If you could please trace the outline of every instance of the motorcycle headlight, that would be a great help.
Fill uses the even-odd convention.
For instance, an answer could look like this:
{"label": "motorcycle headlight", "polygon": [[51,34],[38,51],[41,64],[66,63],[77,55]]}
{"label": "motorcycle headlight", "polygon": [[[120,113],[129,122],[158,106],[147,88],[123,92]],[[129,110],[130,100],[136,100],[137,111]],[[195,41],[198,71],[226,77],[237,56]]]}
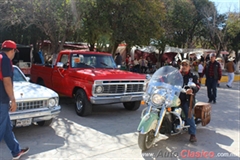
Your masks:
{"label": "motorcycle headlight", "polygon": [[162,96],[158,94],[154,94],[152,97],[152,102],[157,105],[161,105],[165,100],[166,99]]}
{"label": "motorcycle headlight", "polygon": [[103,86],[97,86],[95,90],[97,94],[98,93],[102,93],[103,91]]}
{"label": "motorcycle headlight", "polygon": [[55,99],[56,98],[52,98],[48,100],[48,105],[49,107],[53,107],[57,105],[58,101],[57,103],[57,98]]}

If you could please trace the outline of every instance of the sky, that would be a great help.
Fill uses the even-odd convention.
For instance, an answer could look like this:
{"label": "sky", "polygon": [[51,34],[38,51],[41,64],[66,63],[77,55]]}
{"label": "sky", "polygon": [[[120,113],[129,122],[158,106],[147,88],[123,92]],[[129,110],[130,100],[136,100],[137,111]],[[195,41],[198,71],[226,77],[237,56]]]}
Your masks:
{"label": "sky", "polygon": [[209,0],[213,2],[214,2],[216,7],[217,7],[217,10],[220,11],[218,12],[222,14],[223,13],[229,12],[229,10],[232,12],[240,12],[240,0]]}

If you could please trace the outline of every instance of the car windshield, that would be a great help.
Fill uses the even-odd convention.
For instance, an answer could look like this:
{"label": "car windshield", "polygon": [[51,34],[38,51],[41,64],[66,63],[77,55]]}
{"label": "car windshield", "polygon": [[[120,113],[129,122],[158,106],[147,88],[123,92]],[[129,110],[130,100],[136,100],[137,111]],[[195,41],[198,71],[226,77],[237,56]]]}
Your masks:
{"label": "car windshield", "polygon": [[23,75],[19,70],[19,68],[18,70],[15,66],[13,70],[13,81],[16,82],[26,81],[25,77]]}
{"label": "car windshield", "polygon": [[111,55],[108,56],[108,55],[89,54],[72,54],[71,57],[71,67],[74,68],[116,68],[116,65]]}

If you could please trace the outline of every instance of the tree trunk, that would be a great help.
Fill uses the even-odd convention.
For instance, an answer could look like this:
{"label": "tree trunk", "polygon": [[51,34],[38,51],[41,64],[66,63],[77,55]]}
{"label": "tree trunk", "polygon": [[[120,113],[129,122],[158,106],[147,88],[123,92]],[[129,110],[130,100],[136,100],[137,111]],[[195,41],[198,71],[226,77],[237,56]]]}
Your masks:
{"label": "tree trunk", "polygon": [[118,47],[119,43],[118,42],[114,42],[114,44],[112,48],[112,52],[111,50],[112,55],[114,55]]}
{"label": "tree trunk", "polygon": [[90,51],[94,51],[94,43],[92,43],[88,44],[90,45],[89,49]]}

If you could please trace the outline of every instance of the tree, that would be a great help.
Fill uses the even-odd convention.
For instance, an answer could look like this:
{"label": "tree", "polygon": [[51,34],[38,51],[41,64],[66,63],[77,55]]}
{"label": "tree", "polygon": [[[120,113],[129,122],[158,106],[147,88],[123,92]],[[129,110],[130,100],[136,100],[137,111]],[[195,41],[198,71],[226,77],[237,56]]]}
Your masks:
{"label": "tree", "polygon": [[229,39],[228,49],[231,50],[235,51],[236,57],[236,62],[237,64],[236,71],[239,72],[239,62],[240,58],[239,55],[240,45],[239,41],[240,37],[240,21],[239,16],[240,18],[240,13],[229,13],[228,20],[227,18],[226,25],[228,26],[227,28],[227,32]]}
{"label": "tree", "polygon": [[[5,7],[9,16],[10,14],[12,18],[11,21],[7,21],[7,15],[5,15],[5,21],[12,25],[15,24],[24,24],[26,29],[31,26],[35,26],[41,30],[48,38],[51,42],[51,53],[58,53],[59,50],[61,50],[62,46],[66,39],[74,33],[80,26],[81,8],[81,1],[71,0],[73,1],[67,0],[55,0],[45,1],[31,0],[27,1],[23,0],[16,1],[6,1]],[[59,45],[59,41],[62,43]]]}
{"label": "tree", "polygon": [[143,0],[122,1],[116,0],[97,0],[97,8],[99,11],[101,21],[106,25],[102,25],[107,28],[105,29],[110,37],[110,45],[112,48],[112,53],[115,53],[115,51],[118,46],[118,44],[124,41],[130,46],[134,44],[143,45],[148,45],[150,38],[156,38],[161,36],[162,29],[160,23],[164,16],[164,12],[163,7],[161,2],[157,0],[151,0],[147,1]]}

